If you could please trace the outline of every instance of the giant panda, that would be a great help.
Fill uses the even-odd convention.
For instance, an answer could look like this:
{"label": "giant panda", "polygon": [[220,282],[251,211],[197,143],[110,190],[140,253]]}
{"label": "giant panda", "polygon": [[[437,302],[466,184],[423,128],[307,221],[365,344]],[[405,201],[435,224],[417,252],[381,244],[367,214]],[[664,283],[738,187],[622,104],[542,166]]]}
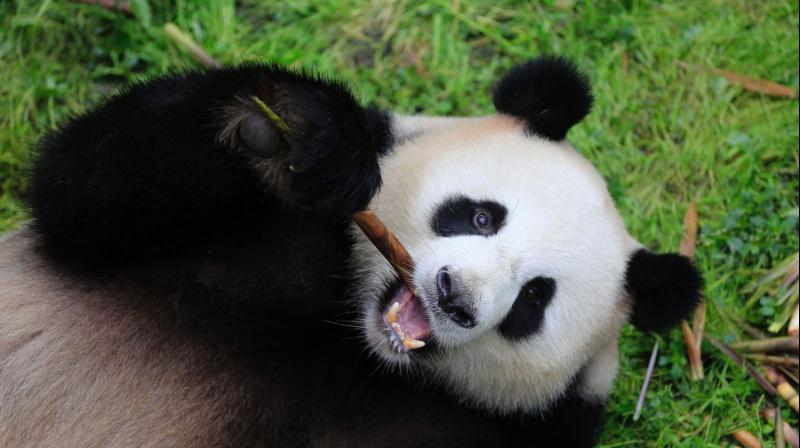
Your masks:
{"label": "giant panda", "polygon": [[[361,106],[344,84],[311,72],[258,63],[166,76],[134,84],[44,136],[34,152],[28,195],[32,222],[2,240],[0,254],[0,446],[270,446],[351,447],[492,446],[592,446],[603,425],[603,410],[617,371],[619,330],[627,321],[646,332],[666,330],[691,313],[703,284],[697,269],[683,256],[650,252],[628,234],[600,175],[566,140],[567,131],[590,111],[592,96],[587,81],[571,61],[556,57],[542,57],[519,64],[499,80],[494,92],[495,115],[457,118],[406,116]],[[369,206],[400,239],[414,259],[413,293],[349,219],[352,214]],[[287,123],[288,133],[265,116],[261,102]],[[399,326],[387,325],[386,314],[391,312]],[[414,340],[413,350],[398,342]]]}

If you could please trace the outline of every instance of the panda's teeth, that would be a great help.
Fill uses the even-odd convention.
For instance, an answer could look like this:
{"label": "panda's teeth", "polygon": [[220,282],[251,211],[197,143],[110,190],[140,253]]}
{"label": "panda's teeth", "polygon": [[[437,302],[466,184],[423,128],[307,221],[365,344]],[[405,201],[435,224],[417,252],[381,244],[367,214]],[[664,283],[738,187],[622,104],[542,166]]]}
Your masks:
{"label": "panda's teeth", "polygon": [[389,325],[390,337],[390,342],[393,348],[398,352],[417,349],[426,346],[425,342],[413,338],[405,335],[402,327],[399,322],[400,302],[394,302],[386,312],[384,315],[385,322]]}
{"label": "panda's teeth", "polygon": [[401,326],[400,327],[399,323],[393,322],[395,323],[391,323],[391,325],[399,339],[404,341],[405,337],[405,336]]}
{"label": "panda's teeth", "polygon": [[390,308],[385,315],[385,318],[390,325],[394,325],[398,320],[398,315],[400,306],[400,302],[394,302]]}
{"label": "panda's teeth", "polygon": [[403,339],[403,345],[407,348],[412,350],[424,347],[426,345],[425,342],[411,338],[412,337],[408,337]]}

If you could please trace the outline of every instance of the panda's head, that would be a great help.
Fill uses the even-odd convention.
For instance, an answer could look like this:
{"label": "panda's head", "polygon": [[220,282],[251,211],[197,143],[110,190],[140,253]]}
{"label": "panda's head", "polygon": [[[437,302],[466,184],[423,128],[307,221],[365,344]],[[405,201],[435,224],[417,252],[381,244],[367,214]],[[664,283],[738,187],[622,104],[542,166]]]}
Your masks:
{"label": "panda's head", "polygon": [[[589,112],[592,99],[587,82],[571,63],[562,59],[541,58],[516,67],[500,81],[493,98],[498,115],[465,119],[394,118],[395,148],[381,160],[383,185],[370,207],[398,237],[415,260],[413,279],[417,297],[402,285],[390,266],[359,231],[353,263],[361,282],[357,294],[361,309],[360,322],[371,350],[390,365],[410,369],[445,386],[467,401],[498,412],[544,409],[580,377],[585,395],[604,398],[616,373],[618,333],[627,320],[646,331],[659,331],[675,325],[691,311],[698,298],[702,280],[690,261],[675,254],[651,254],[627,233],[605,184],[595,168],[565,141],[566,132]],[[422,341],[426,346],[412,350],[399,343],[403,337],[411,341]]]}

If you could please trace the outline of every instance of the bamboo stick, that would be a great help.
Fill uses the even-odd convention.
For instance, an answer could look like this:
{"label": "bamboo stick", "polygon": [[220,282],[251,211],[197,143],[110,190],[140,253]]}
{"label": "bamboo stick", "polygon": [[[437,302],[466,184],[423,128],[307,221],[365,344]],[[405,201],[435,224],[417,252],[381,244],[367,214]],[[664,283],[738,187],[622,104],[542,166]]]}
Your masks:
{"label": "bamboo stick", "polygon": [[411,274],[414,265],[411,257],[394,234],[387,228],[373,212],[369,210],[365,210],[352,215],[353,220],[365,234],[392,266],[398,274],[406,286],[416,295]]}
{"label": "bamboo stick", "polygon": [[732,434],[734,438],[746,448],[761,448],[761,444],[757,438],[751,433],[745,430],[738,430]]}
{"label": "bamboo stick", "polygon": [[[681,326],[690,366],[690,375],[692,380],[696,381],[704,379],[704,373],[701,352],[706,310],[705,300],[702,298],[695,311],[694,320],[694,329],[686,320],[682,321]],[[696,203],[692,201],[685,212],[683,224],[684,233],[680,245],[680,253],[685,256],[693,260],[695,259],[698,218]]]}
{"label": "bamboo stick", "polygon": [[745,352],[754,353],[763,353],[784,352],[796,354],[800,352],[800,339],[789,336],[783,337],[763,339],[747,341],[743,341],[732,344],[732,348]]}
{"label": "bamboo stick", "polygon": [[758,353],[749,353],[744,355],[745,358],[750,359],[764,363],[770,364],[778,366],[788,366],[795,367],[800,366],[800,359],[781,356],[766,355]]}
{"label": "bamboo stick", "polygon": [[[698,356],[699,356],[702,350],[702,343],[704,335],[704,329],[707,311],[707,303],[704,297],[702,297],[695,311],[694,319],[692,326],[694,333],[695,342],[697,346]],[[702,358],[700,365],[702,374]]]}
{"label": "bamboo stick", "polygon": [[795,309],[793,314],[790,320],[787,331],[790,336],[797,338],[800,334],[800,303],[795,305]]}
{"label": "bamboo stick", "polygon": [[703,373],[701,357],[696,339],[692,330],[687,321],[683,321],[681,324],[681,328],[686,348],[690,366],[690,377],[695,381],[703,379],[704,375]]}
{"label": "bamboo stick", "polygon": [[797,392],[775,368],[767,367],[765,370],[765,375],[766,379],[775,386],[779,395],[788,402],[790,406],[796,413],[800,413],[800,399]]}
{"label": "bamboo stick", "polygon": [[788,380],[796,385],[800,383],[799,379],[800,375],[800,369],[791,369],[787,366],[777,365],[777,367]]}

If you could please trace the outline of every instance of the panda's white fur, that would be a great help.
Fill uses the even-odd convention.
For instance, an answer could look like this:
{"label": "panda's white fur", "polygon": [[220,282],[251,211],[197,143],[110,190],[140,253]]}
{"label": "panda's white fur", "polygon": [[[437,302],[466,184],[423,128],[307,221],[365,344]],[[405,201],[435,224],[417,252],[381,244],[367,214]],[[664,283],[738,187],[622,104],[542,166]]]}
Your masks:
{"label": "panda's white fur", "polygon": [[[617,334],[630,313],[624,290],[625,267],[631,253],[640,246],[626,231],[603,180],[593,166],[564,141],[554,142],[526,134],[522,123],[513,117],[496,115],[475,119],[426,119],[395,116],[396,133],[410,137],[381,161],[384,185],[370,206],[396,234],[416,262],[414,277],[440,349],[438,355],[422,362],[425,371],[464,399],[502,414],[520,410],[542,410],[561,395],[584,364],[582,390],[585,396],[606,399],[617,370]],[[487,237],[472,235],[445,238],[436,235],[429,225],[435,206],[455,194],[497,201],[509,209],[506,225],[495,235]],[[496,328],[510,310],[521,286],[530,279],[542,275],[555,278],[558,292],[547,308],[541,331],[521,341],[512,341],[498,334]],[[477,311],[477,327],[464,329],[429,312],[435,305],[435,274],[442,266],[450,266],[464,275]],[[359,241],[354,259],[364,281],[354,297],[373,298],[393,271],[371,243],[356,230]],[[376,300],[362,301],[364,334],[374,352],[396,366],[414,367],[412,354],[391,349]]]}

